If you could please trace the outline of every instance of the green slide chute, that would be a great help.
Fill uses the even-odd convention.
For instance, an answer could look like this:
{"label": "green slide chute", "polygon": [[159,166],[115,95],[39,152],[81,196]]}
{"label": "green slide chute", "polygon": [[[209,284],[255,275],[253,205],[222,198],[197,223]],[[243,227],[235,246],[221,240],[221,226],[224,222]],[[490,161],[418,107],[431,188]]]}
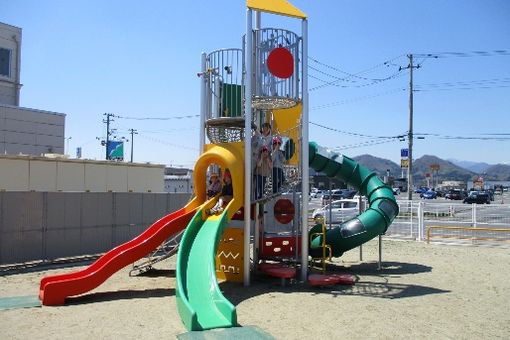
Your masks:
{"label": "green slide chute", "polygon": [[[398,214],[399,210],[391,188],[382,182],[376,174],[352,159],[319,146],[313,142],[309,142],[309,166],[317,171],[325,174],[329,177],[336,177],[359,190],[361,194],[367,197],[369,204],[369,208],[356,218],[348,221],[338,227],[327,230],[325,243],[332,247],[332,257],[339,257],[345,252],[358,246],[385,232],[394,219]],[[322,236],[316,236],[310,243],[310,256],[322,257]]]}
{"label": "green slide chute", "polygon": [[182,320],[188,330],[202,330],[232,327],[237,325],[236,308],[224,297],[219,288],[216,277],[215,260],[217,248],[228,218],[227,209],[219,216],[211,216],[203,221],[202,209],[199,209],[189,224],[182,238],[178,254],[176,275],[177,279],[176,297],[178,310]]}

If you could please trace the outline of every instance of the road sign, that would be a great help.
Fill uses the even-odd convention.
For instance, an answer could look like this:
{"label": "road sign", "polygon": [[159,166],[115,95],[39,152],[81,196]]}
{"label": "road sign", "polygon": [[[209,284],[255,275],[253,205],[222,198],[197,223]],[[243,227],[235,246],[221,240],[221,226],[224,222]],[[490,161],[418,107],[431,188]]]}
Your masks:
{"label": "road sign", "polygon": [[408,158],[409,154],[409,150],[408,148],[405,148],[401,149],[401,157],[404,158]]}
{"label": "road sign", "polygon": [[108,155],[109,155],[108,159],[113,160],[118,160],[122,161],[124,159],[123,142],[121,141],[109,141],[108,146]]}
{"label": "road sign", "polygon": [[409,166],[409,160],[407,159],[401,159],[401,168],[408,168]]}

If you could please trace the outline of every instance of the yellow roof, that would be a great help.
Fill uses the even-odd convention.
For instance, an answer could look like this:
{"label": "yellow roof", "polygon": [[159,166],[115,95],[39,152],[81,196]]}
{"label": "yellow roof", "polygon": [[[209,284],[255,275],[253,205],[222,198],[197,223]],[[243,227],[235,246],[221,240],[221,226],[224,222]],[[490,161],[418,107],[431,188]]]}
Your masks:
{"label": "yellow roof", "polygon": [[272,13],[287,16],[305,19],[307,18],[306,14],[304,13],[296,7],[285,0],[247,0],[247,7],[254,10]]}

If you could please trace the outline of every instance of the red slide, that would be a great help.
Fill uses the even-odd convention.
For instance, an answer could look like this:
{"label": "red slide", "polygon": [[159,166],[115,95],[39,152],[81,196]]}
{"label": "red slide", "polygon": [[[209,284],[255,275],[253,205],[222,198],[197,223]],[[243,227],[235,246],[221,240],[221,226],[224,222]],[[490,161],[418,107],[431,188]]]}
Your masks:
{"label": "red slide", "polygon": [[43,305],[63,305],[66,297],[82,294],[91,290],[97,287],[117,271],[145,256],[155,249],[171,236],[183,230],[196,212],[196,206],[191,208],[189,203],[187,206],[160,219],[138,236],[130,241],[118,246],[106,253],[85,269],[70,273],[43,277],[40,283],[39,297]]}

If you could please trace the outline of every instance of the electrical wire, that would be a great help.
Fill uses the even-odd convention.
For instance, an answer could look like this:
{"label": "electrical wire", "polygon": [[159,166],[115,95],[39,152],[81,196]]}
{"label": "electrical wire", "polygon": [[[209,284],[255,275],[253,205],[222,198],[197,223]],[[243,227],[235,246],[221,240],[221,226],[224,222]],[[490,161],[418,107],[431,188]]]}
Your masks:
{"label": "electrical wire", "polygon": [[384,92],[365,96],[353,98],[335,102],[318,105],[310,108],[310,110],[319,110],[338,106],[352,103],[362,101],[395,93],[400,92],[408,90],[404,88],[397,88],[395,89],[389,90]]}
{"label": "electrical wire", "polygon": [[376,145],[389,143],[392,142],[396,142],[400,140],[393,138],[387,138],[389,139],[381,140],[375,140],[358,143],[340,146],[334,147],[333,150],[336,151],[358,148]]}
{"label": "electrical wire", "polygon": [[137,120],[166,120],[181,119],[196,118],[201,116],[199,115],[186,115],[182,116],[166,117],[136,117],[118,116],[117,115],[114,117],[119,118]]}
{"label": "electrical wire", "polygon": [[[351,83],[357,83],[350,78],[354,78],[366,81],[369,81],[369,83],[353,86],[351,87],[364,87],[377,84],[383,82],[396,78],[398,74],[400,74],[403,69],[400,69],[396,72],[387,77],[383,78],[373,78],[363,77],[359,74],[363,74],[378,68],[382,66],[389,66],[393,61],[399,59],[404,55],[399,56],[391,59],[382,63],[376,65],[366,70],[355,73],[351,73],[343,71],[338,68],[319,61],[315,58],[309,57],[310,60],[322,66],[340,73],[347,76],[343,77],[339,77],[333,74],[325,72],[314,67],[309,65],[309,69],[316,71],[322,74],[330,77],[336,79],[331,81],[326,81],[316,77],[314,78],[321,81],[325,83],[311,88],[310,87],[309,91],[313,91],[329,86],[338,86],[338,83],[344,81],[348,81]],[[346,87],[348,86],[342,85],[341,87]]]}
{"label": "electrical wire", "polygon": [[314,125],[321,128],[340,133],[341,134],[352,136],[367,138],[385,139],[389,138],[393,138],[393,139],[402,137],[400,136],[402,135],[396,136],[379,136],[369,135],[353,132],[346,131],[340,130],[330,127],[313,122],[310,121],[309,124]]}
{"label": "electrical wire", "polygon": [[460,52],[444,52],[413,54],[414,56],[424,58],[462,58],[483,57],[506,56],[510,56],[510,51],[504,50],[494,50],[492,51],[482,51]]}
{"label": "electrical wire", "polygon": [[187,145],[183,145],[171,143],[155,138],[149,137],[142,135],[138,135],[139,137],[140,138],[155,142],[166,145],[182,149],[192,150],[193,151],[197,151],[198,153],[198,148],[191,147]]}

